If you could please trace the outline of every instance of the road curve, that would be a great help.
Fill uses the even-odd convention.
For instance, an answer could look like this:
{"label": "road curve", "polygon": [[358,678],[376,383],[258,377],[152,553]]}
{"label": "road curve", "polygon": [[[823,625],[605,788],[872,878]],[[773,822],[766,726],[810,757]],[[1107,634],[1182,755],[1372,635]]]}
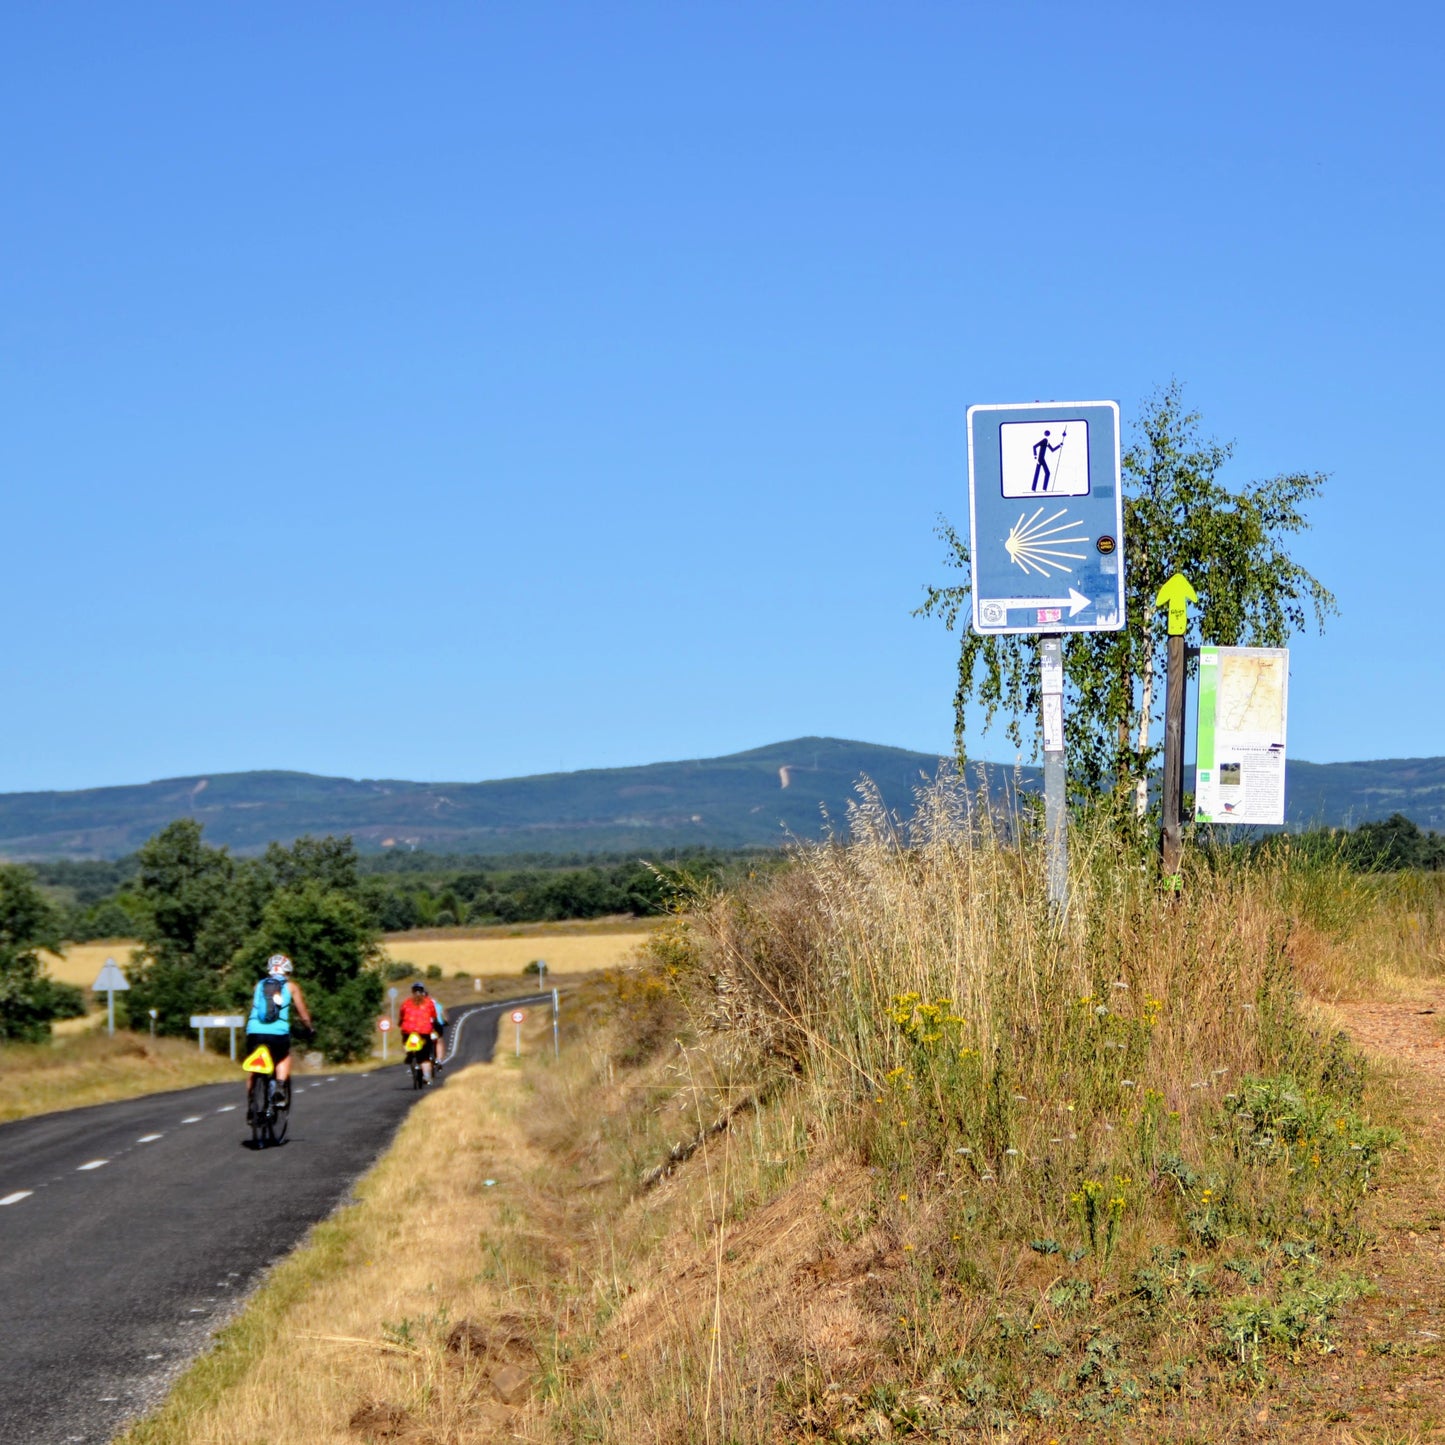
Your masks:
{"label": "road curve", "polygon": [[[309,1227],[330,1213],[389,1143],[416,1096],[404,1065],[392,1064],[366,1074],[298,1076],[288,1139],[279,1149],[251,1150],[241,1083],[216,1085],[45,1115],[0,1126],[0,1439],[3,1445],[103,1445],[129,1420],[153,1407],[268,1268],[295,1247]],[[492,1059],[501,1012],[540,996],[454,1010],[448,1071]]]}

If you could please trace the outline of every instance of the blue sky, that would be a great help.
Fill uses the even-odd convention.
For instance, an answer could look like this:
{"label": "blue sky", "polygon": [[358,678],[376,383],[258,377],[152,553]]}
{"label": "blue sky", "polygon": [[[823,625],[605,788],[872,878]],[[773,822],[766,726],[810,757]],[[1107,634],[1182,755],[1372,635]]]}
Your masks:
{"label": "blue sky", "polygon": [[110,4],[11,2],[0,19],[0,354],[7,419],[0,433],[11,621],[0,657],[0,790],[80,787],[267,766],[373,778],[468,779],[719,754],[811,732],[947,751],[956,640],[910,613],[944,569],[937,516],[967,524],[964,410],[972,402],[1117,398],[1127,419],[1173,374],[1214,433],[1236,440],[1235,480],[1300,469],[1332,474],[1297,556],[1338,593],[1343,615],[1292,653],[1291,754],[1317,761],[1445,753],[1437,620],[1445,481],[1442,405],[1441,17],[1437,7],[874,3]]}

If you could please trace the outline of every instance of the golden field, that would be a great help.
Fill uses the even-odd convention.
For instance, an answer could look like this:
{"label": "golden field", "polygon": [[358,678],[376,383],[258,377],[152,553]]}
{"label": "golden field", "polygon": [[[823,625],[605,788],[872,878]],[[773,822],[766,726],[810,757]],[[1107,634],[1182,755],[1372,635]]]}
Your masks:
{"label": "golden field", "polygon": [[640,920],[628,920],[624,927],[607,920],[599,924],[533,925],[515,928],[434,930],[388,935],[384,944],[390,960],[413,964],[420,970],[437,965],[447,977],[463,971],[475,977],[519,975],[528,963],[543,958],[552,977],[607,968],[630,961],[653,930]]}
{"label": "golden field", "polygon": [[99,974],[107,957],[111,957],[124,970],[128,971],[131,951],[136,947],[134,940],[107,940],[67,946],[63,956],[46,952],[41,955],[46,968],[51,977],[89,990]]}

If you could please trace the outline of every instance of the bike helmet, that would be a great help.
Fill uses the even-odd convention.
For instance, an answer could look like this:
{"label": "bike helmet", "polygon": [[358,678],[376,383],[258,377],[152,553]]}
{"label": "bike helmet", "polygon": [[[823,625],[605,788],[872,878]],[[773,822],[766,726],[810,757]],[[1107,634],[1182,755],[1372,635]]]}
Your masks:
{"label": "bike helmet", "polygon": [[411,991],[414,993],[425,993],[426,989],[425,984],[418,980],[411,985]]}
{"label": "bike helmet", "polygon": [[293,971],[293,965],[289,957],[281,953],[277,953],[270,956],[267,962],[267,970],[270,975],[283,977],[291,975]]}

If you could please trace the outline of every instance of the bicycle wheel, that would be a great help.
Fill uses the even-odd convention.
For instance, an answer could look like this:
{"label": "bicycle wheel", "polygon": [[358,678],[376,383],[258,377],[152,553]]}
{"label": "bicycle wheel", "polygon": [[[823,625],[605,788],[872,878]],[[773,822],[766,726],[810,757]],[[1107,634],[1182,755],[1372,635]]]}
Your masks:
{"label": "bicycle wheel", "polygon": [[[264,1076],[252,1074],[248,1092],[248,1121],[252,1130],[252,1145],[257,1149],[264,1148],[266,1143],[265,1124],[265,1095]],[[258,1086],[258,1079],[263,1081]]]}
{"label": "bicycle wheel", "polygon": [[279,1145],[284,1142],[289,1123],[289,1108],[279,1108],[278,1100],[288,1086],[278,1083],[273,1083],[272,1089],[268,1091],[269,1096],[266,1114],[266,1129],[268,1144]]}

